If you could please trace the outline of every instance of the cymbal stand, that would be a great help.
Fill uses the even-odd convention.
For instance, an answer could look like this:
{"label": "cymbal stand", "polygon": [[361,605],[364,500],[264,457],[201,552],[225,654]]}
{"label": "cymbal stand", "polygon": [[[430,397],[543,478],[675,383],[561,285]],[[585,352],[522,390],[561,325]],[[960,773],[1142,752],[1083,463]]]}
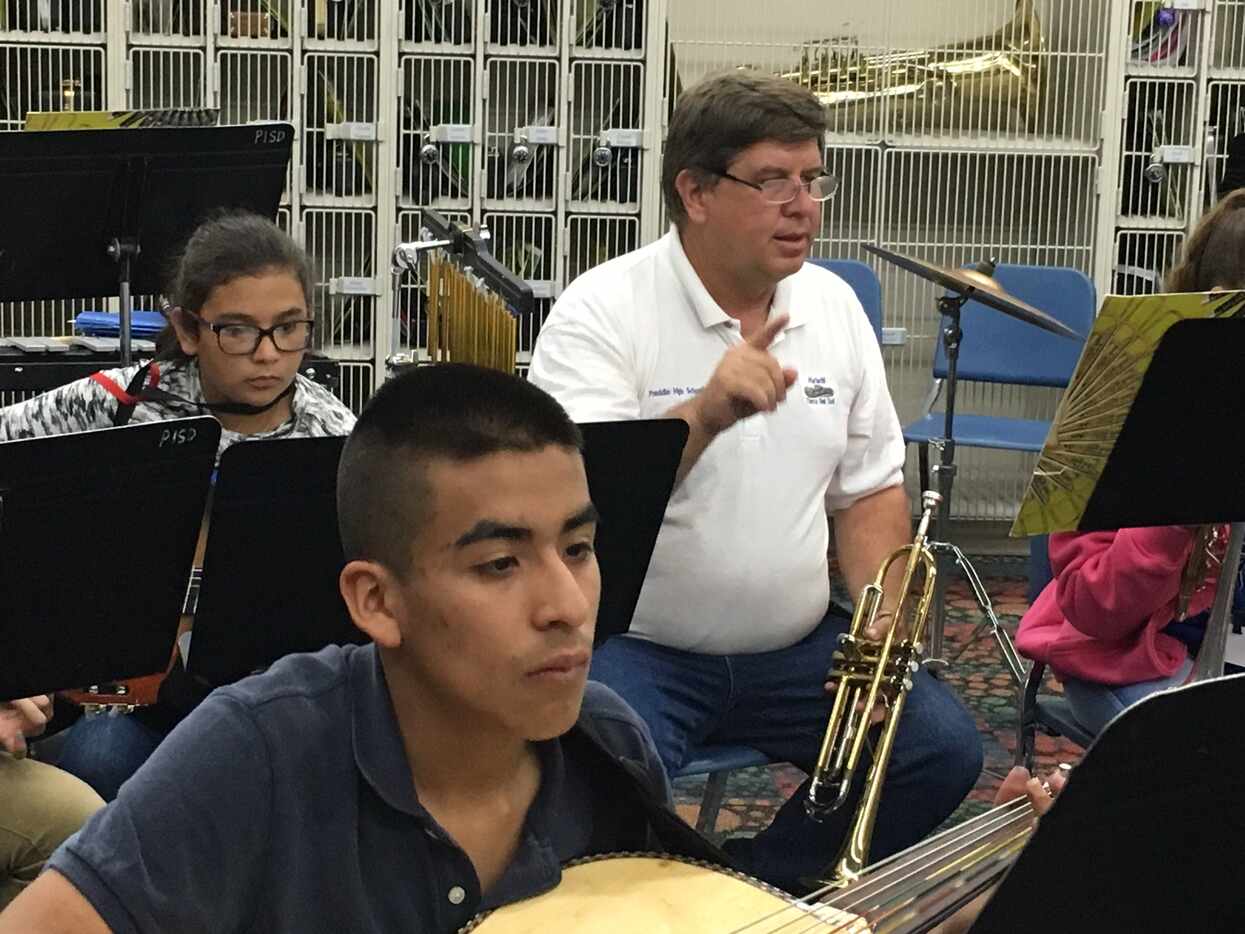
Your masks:
{"label": "cymbal stand", "polygon": [[[953,428],[956,396],[958,357],[962,339],[961,308],[973,296],[971,292],[943,295],[937,300],[943,323],[941,335],[946,356],[947,372],[945,383],[946,397],[943,438],[930,442],[938,451],[938,462],[932,469],[936,489],[942,498],[934,523],[934,529],[928,546],[934,555],[937,575],[930,622],[925,667],[936,674],[961,655],[986,629],[990,630],[1017,685],[1023,685],[1026,677],[1025,668],[1008,633],[999,620],[979,575],[963,551],[949,540],[952,491],[956,472]],[[943,657],[947,582],[952,561],[963,571],[983,616],[962,649],[950,660]]]}

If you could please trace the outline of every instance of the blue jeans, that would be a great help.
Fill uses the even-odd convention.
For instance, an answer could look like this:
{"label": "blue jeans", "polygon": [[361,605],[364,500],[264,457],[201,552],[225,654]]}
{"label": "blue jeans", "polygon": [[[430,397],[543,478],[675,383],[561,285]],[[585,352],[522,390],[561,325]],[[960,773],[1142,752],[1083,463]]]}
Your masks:
{"label": "blue jeans", "polygon": [[[594,654],[589,676],[617,691],[648,724],[667,772],[676,773],[694,749],[709,742],[751,746],[777,761],[790,762],[807,773],[814,768],[832,701],[822,688],[838,635],[847,630],[850,621],[832,610],[809,636],[789,648],[751,655],[718,656],[689,653],[631,637],[612,638]],[[975,785],[983,765],[983,749],[973,718],[946,687],[923,670],[917,673],[900,722],[872,840],[871,862],[889,856],[924,838],[950,815]],[[858,786],[847,805],[819,824],[804,814],[807,781],[779,810],[771,825],[744,846],[728,847],[744,870],[779,887],[798,890],[801,880],[822,871],[837,855],[859,797]]]}
{"label": "blue jeans", "polygon": [[80,718],[69,730],[56,765],[87,783],[106,801],[114,800],[119,788],[150,756],[169,731],[146,720],[141,714],[103,715]]}
{"label": "blue jeans", "polygon": [[1095,736],[1100,733],[1111,720],[1126,708],[1156,692],[1181,685],[1188,679],[1193,667],[1193,657],[1188,657],[1179,669],[1169,677],[1119,686],[1105,685],[1068,677],[1061,680],[1066,698],[1073,716],[1084,728]]}

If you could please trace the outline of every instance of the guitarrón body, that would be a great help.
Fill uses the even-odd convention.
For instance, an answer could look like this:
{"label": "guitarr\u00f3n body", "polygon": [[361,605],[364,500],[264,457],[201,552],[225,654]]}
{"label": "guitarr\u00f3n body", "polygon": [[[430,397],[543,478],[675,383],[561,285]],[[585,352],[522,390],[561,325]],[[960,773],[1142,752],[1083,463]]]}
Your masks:
{"label": "guitarr\u00f3n body", "polygon": [[860,918],[826,906],[806,905],[750,877],[706,864],[669,856],[623,854],[590,858],[567,866],[557,888],[536,898],[522,901],[476,918],[459,934],[550,934],[554,932],[592,932],[596,934],[702,934],[798,932],[865,934],[871,930]]}

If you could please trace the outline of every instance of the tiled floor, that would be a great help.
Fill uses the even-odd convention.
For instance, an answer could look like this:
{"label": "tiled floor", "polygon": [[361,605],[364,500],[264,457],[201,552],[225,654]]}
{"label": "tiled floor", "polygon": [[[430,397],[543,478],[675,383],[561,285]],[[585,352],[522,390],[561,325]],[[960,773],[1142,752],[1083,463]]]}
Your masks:
{"label": "tiled floor", "polygon": [[[944,673],[945,682],[957,692],[976,717],[985,750],[985,769],[972,793],[947,823],[951,824],[981,812],[990,805],[1001,777],[1010,769],[1015,752],[1018,692],[992,637],[987,632],[969,646],[959,660]],[[799,786],[804,774],[787,765],[737,771],[728,780],[726,797],[716,825],[718,837],[754,832],[767,826],[775,809]],[[1012,559],[979,565],[987,588],[999,616],[1012,632],[1027,604],[1023,561]],[[946,654],[951,658],[965,642],[981,617],[963,579],[953,579],[948,590],[948,609],[946,627]],[[1067,740],[1037,736],[1039,772],[1045,773],[1062,761],[1075,761],[1081,750]],[[676,803],[682,816],[694,822],[704,785],[703,779],[693,778],[675,782]],[[1052,680],[1049,689],[1059,690]]]}

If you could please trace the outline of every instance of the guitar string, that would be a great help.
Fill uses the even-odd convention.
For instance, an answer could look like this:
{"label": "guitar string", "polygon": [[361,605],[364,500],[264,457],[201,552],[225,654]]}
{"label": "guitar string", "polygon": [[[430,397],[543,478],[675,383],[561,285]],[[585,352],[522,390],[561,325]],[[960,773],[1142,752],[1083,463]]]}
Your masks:
{"label": "guitar string", "polygon": [[[958,844],[962,850],[965,842],[974,843],[999,829],[995,822],[1027,818],[1031,807],[1026,799],[1022,798],[987,812],[955,829],[926,842],[918,844],[875,865],[861,883],[866,887],[875,886],[884,879],[910,868],[928,865],[930,854]],[[796,917],[777,928],[769,929],[776,932],[806,917],[806,910],[798,905],[788,905],[733,930],[728,934],[741,934],[755,928],[788,912],[797,912]],[[914,873],[910,872],[901,879],[886,883],[862,899],[858,899],[859,889],[852,888],[842,893],[841,898],[857,898],[852,904],[840,904],[833,898],[820,904],[847,911],[909,879]],[[836,891],[834,886],[828,885],[804,896],[802,900],[816,899]]]}

